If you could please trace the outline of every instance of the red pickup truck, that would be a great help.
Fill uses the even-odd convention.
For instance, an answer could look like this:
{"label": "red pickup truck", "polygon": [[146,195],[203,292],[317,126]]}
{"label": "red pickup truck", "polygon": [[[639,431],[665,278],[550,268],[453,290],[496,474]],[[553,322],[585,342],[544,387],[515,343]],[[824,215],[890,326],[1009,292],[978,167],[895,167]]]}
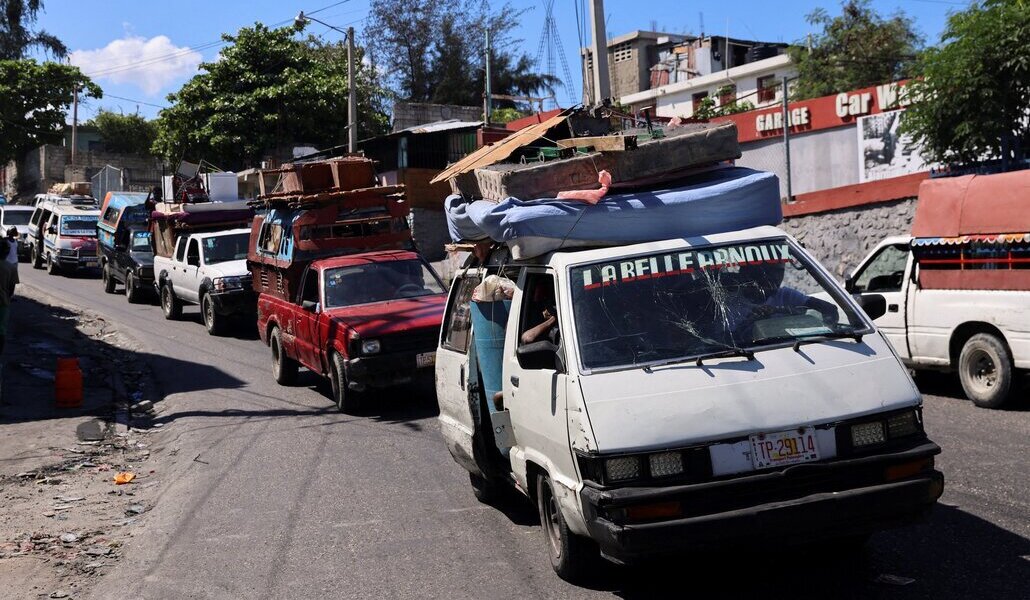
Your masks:
{"label": "red pickup truck", "polygon": [[337,407],[344,413],[360,411],[365,390],[404,383],[423,377],[431,380],[434,374],[435,354],[446,298],[443,284],[431,267],[416,252],[399,250],[371,252],[314,260],[304,270],[296,297],[289,301],[270,293],[261,293],[258,300],[258,328],[262,341],[271,347],[274,375],[279,384],[290,384],[295,380],[299,365],[329,378]]}

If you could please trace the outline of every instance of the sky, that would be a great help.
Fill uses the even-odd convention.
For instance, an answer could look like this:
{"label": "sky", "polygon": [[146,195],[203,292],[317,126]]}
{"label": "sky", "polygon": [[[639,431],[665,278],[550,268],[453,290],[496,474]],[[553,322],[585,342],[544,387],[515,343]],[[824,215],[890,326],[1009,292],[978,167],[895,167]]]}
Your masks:
{"label": "sky", "polygon": [[[104,89],[104,99],[86,101],[80,108],[80,119],[88,119],[101,108],[126,114],[137,112],[151,119],[167,103],[166,97],[194,75],[200,62],[216,60],[221,45],[220,36],[258,21],[270,26],[289,24],[300,10],[342,29],[356,27],[358,45],[366,33],[363,28],[370,0],[174,0],[44,0],[44,11],[36,25],[61,39],[71,51],[70,60]],[[705,33],[774,42],[797,42],[815,31],[803,17],[819,6],[838,15],[839,1],[779,0],[696,1],[678,0],[604,0],[608,37],[640,29],[656,29],[672,33],[698,33],[703,18]],[[512,32],[525,53],[536,58],[545,26],[546,4],[552,3],[555,29],[571,73],[569,84],[574,98],[580,98],[582,87],[578,50],[582,33],[577,20],[577,8],[587,5],[590,0],[511,0],[512,6],[529,9]],[[937,41],[950,11],[963,9],[967,2],[942,0],[872,0],[873,7],[886,16],[903,9],[930,44]],[[308,31],[332,41],[342,39],[342,34],[316,23]],[[559,87],[557,100],[567,106],[569,93]],[[565,80],[560,59],[555,75]]]}

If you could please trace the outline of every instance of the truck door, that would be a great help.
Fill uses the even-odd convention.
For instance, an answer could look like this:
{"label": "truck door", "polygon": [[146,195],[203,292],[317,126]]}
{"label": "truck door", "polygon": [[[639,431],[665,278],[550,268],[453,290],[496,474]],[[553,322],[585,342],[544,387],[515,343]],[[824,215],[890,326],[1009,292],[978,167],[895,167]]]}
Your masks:
{"label": "truck door", "polygon": [[180,270],[177,274],[177,278],[174,282],[176,286],[175,291],[177,296],[185,300],[195,303],[199,301],[199,284],[200,252],[199,241],[195,238],[190,238],[188,244],[186,252],[186,262],[179,265]]}
{"label": "truck door", "polygon": [[554,275],[541,268],[523,269],[513,300],[513,313],[509,321],[504,350],[505,360],[503,386],[504,407],[509,411],[512,430],[517,443],[510,453],[513,472],[520,485],[533,485],[526,478],[526,460],[535,460],[547,468],[553,479],[574,477],[575,472],[569,443],[566,408],[566,393],[567,377],[561,356],[562,334],[560,320],[549,326],[546,314],[560,319],[561,310],[557,308],[559,295]]}
{"label": "truck door", "polygon": [[297,308],[293,310],[290,318],[294,320],[295,341],[294,346],[298,361],[309,369],[317,373],[323,372],[321,354],[327,350],[324,346],[319,326],[323,304],[320,299],[319,275],[317,271],[309,266],[303,276]]}
{"label": "truck door", "polygon": [[442,434],[454,459],[469,471],[485,476],[487,472],[484,454],[483,426],[480,420],[481,412],[476,366],[472,359],[474,352],[472,341],[471,299],[474,288],[481,282],[482,273],[478,270],[470,270],[458,275],[452,283],[436,356],[436,390],[440,413],[439,418]]}
{"label": "truck door", "polygon": [[856,270],[849,281],[849,290],[854,294],[880,294],[885,298],[888,311],[874,322],[880,328],[902,358],[908,359],[911,355],[907,337],[906,300],[905,294],[912,266],[911,252],[908,244],[892,244],[882,246],[861,265]]}

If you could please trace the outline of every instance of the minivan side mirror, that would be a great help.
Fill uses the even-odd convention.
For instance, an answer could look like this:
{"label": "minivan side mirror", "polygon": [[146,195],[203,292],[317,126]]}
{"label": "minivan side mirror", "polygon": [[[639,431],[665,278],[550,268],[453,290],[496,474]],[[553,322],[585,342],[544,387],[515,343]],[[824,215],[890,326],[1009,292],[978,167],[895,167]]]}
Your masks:
{"label": "minivan side mirror", "polygon": [[875,320],[887,313],[887,305],[885,297],[880,294],[863,294],[857,298],[859,305],[871,320]]}
{"label": "minivan side mirror", "polygon": [[845,290],[849,293],[854,293],[855,284],[855,280],[853,276],[848,276],[844,281],[844,286]]}
{"label": "minivan side mirror", "polygon": [[542,340],[519,346],[516,350],[516,354],[521,357],[529,359],[524,362],[540,368],[539,366],[553,360],[557,371],[560,373],[566,373],[567,371],[563,353],[558,346],[548,340]]}
{"label": "minivan side mirror", "polygon": [[55,234],[57,233],[57,229],[55,225],[49,225],[47,228],[47,232],[50,234]]}

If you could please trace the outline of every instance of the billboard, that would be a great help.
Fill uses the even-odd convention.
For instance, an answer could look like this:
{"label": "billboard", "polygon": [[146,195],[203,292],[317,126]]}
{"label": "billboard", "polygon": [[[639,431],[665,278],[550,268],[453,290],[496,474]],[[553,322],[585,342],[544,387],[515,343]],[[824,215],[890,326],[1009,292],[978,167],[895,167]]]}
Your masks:
{"label": "billboard", "polygon": [[860,183],[896,177],[929,170],[933,165],[926,163],[921,154],[922,147],[912,139],[911,135],[900,133],[901,118],[904,110],[900,109],[859,117],[857,121],[859,176]]}

